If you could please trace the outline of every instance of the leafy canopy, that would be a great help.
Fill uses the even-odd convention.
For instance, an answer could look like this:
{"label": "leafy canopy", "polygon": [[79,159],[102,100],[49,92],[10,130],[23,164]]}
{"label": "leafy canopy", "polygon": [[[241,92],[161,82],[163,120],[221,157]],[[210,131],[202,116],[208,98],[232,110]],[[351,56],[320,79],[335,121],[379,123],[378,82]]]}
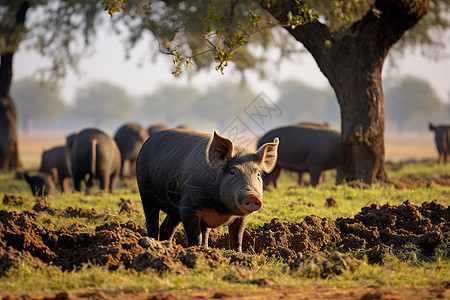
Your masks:
{"label": "leafy canopy", "polygon": [[[283,1],[249,0],[221,1],[217,0],[209,1],[158,1],[128,0],[105,0],[101,3],[111,15],[120,19],[128,19],[131,31],[130,42],[135,43],[141,39],[143,34],[148,30],[157,38],[162,52],[173,56],[174,68],[173,74],[177,75],[195,65],[200,69],[210,65],[211,61],[216,60],[216,69],[222,72],[230,60],[235,60],[238,70],[254,69],[262,71],[262,63],[269,59],[254,47],[242,47],[252,43],[266,48],[273,47],[281,49],[280,57],[285,58],[291,53],[297,51],[291,38],[279,28],[288,26],[294,28],[316,20],[316,19],[327,26],[332,36],[339,38],[349,34],[350,27],[371,11],[377,14],[382,13],[375,9],[375,0],[329,0],[307,1],[293,0],[295,10],[289,12],[287,24],[280,24],[257,4],[282,5]],[[450,0],[430,0],[429,14],[418,23],[413,29],[409,30],[396,48],[400,51],[411,45],[422,45],[434,52],[427,51],[428,55],[440,56],[438,51],[446,45],[442,35],[450,26],[448,15],[450,11]]]}
{"label": "leafy canopy", "polygon": [[[50,59],[51,63],[48,68],[42,70],[41,75],[45,75],[46,79],[58,80],[64,76],[69,67],[77,71],[77,62],[85,53],[86,48],[93,40],[96,28],[103,20],[99,14],[103,13],[104,9],[100,2],[95,0],[61,0],[57,1],[49,0],[0,0],[0,54],[14,53],[21,45],[35,49],[42,55]],[[25,7],[25,26],[20,26],[16,23],[19,12],[23,12]]]}

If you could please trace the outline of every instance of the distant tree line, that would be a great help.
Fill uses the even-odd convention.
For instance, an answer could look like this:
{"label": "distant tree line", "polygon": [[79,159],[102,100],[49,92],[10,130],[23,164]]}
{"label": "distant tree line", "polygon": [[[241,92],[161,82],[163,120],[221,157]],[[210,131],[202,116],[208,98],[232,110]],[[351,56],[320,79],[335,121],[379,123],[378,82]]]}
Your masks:
{"label": "distant tree line", "polygon": [[[236,116],[242,116],[244,109],[259,95],[247,85],[225,82],[211,87],[202,93],[195,88],[187,86],[164,85],[153,93],[139,97],[131,95],[123,88],[107,82],[94,82],[78,88],[73,104],[69,104],[63,99],[58,86],[50,83],[42,83],[33,78],[24,78],[14,83],[12,93],[17,105],[19,128],[24,131],[34,128],[41,129],[59,129],[72,130],[88,126],[93,126],[113,130],[123,123],[132,120],[147,126],[156,123],[162,123],[173,127],[183,124],[188,124],[199,130],[224,129]],[[385,79],[385,106],[387,131],[425,131],[427,122],[450,122],[450,103],[445,103],[440,99],[427,81],[410,76],[394,80]],[[326,122],[336,129],[340,128],[340,117],[339,108],[332,88],[317,88],[295,80],[288,80],[278,84],[279,98],[274,100],[282,111],[282,115],[270,125],[278,126],[306,121]]]}

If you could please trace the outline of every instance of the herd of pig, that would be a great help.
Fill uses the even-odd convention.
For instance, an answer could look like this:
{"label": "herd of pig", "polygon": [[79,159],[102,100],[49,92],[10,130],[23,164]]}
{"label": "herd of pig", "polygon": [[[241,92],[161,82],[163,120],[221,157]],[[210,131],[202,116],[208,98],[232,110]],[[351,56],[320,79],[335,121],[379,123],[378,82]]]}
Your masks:
{"label": "herd of pig", "polygon": [[[299,173],[299,183],[304,172],[309,172],[313,186],[320,183],[325,170],[336,168],[339,159],[340,133],[331,129],[324,123],[303,122],[295,125],[276,128],[263,135],[258,141],[256,152],[251,152],[215,132],[211,135],[196,132],[187,127],[167,129],[160,125],[152,126],[147,130],[135,123],[128,123],[120,127],[113,138],[98,129],[89,128],[68,136],[65,145],[43,152],[40,173],[35,176],[24,175],[26,181],[30,184],[33,194],[38,196],[55,193],[55,183],[59,182],[62,192],[68,192],[71,177],[75,191],[80,191],[84,181],[87,193],[97,180],[101,190],[113,192],[118,179],[124,176],[123,168],[125,160],[130,162],[130,176],[136,178],[146,219],[148,236],[162,240],[171,240],[177,226],[182,222],[189,245],[208,245],[209,229],[228,224],[231,249],[241,251],[243,235],[248,216],[262,207],[263,186],[270,184],[276,185],[282,168]],[[450,151],[450,125],[435,126],[430,123],[429,128],[435,132],[437,146],[442,162],[446,162]],[[159,223],[159,211],[167,213],[164,222]]]}

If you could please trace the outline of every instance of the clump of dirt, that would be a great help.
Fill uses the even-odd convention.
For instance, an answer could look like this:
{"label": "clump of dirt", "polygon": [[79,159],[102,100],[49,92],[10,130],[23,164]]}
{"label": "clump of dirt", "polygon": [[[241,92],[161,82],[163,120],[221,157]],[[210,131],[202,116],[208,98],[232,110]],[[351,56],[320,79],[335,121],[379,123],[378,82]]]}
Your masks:
{"label": "clump of dirt", "polygon": [[69,226],[68,229],[68,230],[76,232],[77,231],[82,231],[87,229],[87,225],[84,224],[79,222],[75,222]]}
{"label": "clump of dirt", "polygon": [[262,227],[253,229],[248,229],[244,235],[243,246],[244,249],[252,248],[256,253],[260,253],[270,247],[283,247],[288,248],[296,252],[308,253],[326,250],[331,244],[336,243],[340,240],[339,233],[333,221],[313,215],[305,217],[303,222],[295,223],[283,222],[276,218],[272,219],[270,223],[266,223]]}
{"label": "clump of dirt", "polygon": [[58,245],[59,238],[63,235],[70,236],[65,230],[55,231],[49,231],[32,220],[28,215],[23,213],[19,214],[15,212],[0,211],[0,255],[4,255],[4,253],[13,250],[20,252],[27,252],[32,256],[40,260],[45,263],[49,263],[55,260],[57,256],[55,252],[51,249]]}
{"label": "clump of dirt", "polygon": [[409,160],[395,161],[386,161],[385,165],[388,169],[393,170],[398,170],[404,167],[405,165],[410,164],[415,164],[419,163],[424,164],[428,166],[432,166],[436,164],[436,160],[434,159],[421,159],[423,160],[407,159]]}
{"label": "clump of dirt", "polygon": [[447,176],[443,176],[433,179],[432,182],[437,183],[435,184],[446,186],[450,186],[450,177],[448,174]]}
{"label": "clump of dirt", "polygon": [[299,198],[298,200],[298,204],[303,205],[310,207],[314,207],[315,205],[311,202],[309,202],[303,199]]}
{"label": "clump of dirt", "polygon": [[[300,223],[294,223],[284,222],[276,218],[272,219],[270,223],[265,223],[262,227],[254,228],[247,228],[244,233],[243,240],[243,251],[260,253],[283,248],[296,252],[306,253],[326,250],[331,245],[337,243],[340,239],[339,231],[331,220],[313,215],[305,217],[304,221]],[[210,234],[209,245],[215,248],[229,248],[229,241],[228,234],[218,235],[213,230]],[[178,242],[185,243],[185,239],[182,233],[177,232],[174,239]],[[290,255],[285,253],[278,256],[284,257]]]}
{"label": "clump of dirt", "polygon": [[122,265],[126,267],[130,267],[135,256],[144,250],[139,244],[139,241],[142,237],[143,228],[141,228],[131,221],[122,225],[117,222],[110,222],[96,228],[92,234],[86,233],[78,233],[71,236],[72,239],[61,245],[57,252],[59,255],[55,264],[63,267],[63,269],[75,269],[79,267],[83,264],[89,262],[106,266],[111,269],[115,269]]}
{"label": "clump of dirt", "polygon": [[406,178],[399,180],[391,180],[391,182],[397,189],[401,189],[408,188],[408,189],[415,188],[427,187],[427,188],[431,186],[431,184],[435,184],[445,186],[450,186],[450,177],[449,175],[446,175],[442,176],[430,179],[420,179],[415,177],[411,178]]}
{"label": "clump of dirt", "polygon": [[359,180],[354,180],[346,183],[349,186],[353,188],[368,189],[370,188],[370,185]]}
{"label": "clump of dirt", "polygon": [[4,193],[3,203],[4,205],[19,206],[23,205],[24,202],[27,201],[27,200],[17,196]]}
{"label": "clump of dirt", "polygon": [[331,198],[327,198],[325,203],[325,207],[337,207],[339,206],[337,202],[334,198],[330,197]]}
{"label": "clump of dirt", "polygon": [[431,202],[425,202],[420,206],[411,205],[407,200],[401,205],[397,206],[388,204],[381,206],[374,204],[369,207],[365,207],[353,218],[340,218],[336,220],[336,225],[340,229],[342,238],[342,244],[345,250],[369,249],[369,262],[377,262],[381,261],[382,255],[389,251],[398,252],[406,245],[414,245],[423,256],[432,256],[434,251],[450,234],[450,207],[444,207],[435,200]]}
{"label": "clump of dirt", "polygon": [[92,208],[89,210],[83,208],[77,207],[79,208],[68,207],[62,212],[61,216],[69,218],[77,217],[80,218],[93,218],[97,216],[98,216],[98,212],[93,208]]}
{"label": "clump of dirt", "polygon": [[318,278],[316,277],[327,278],[336,275],[341,275],[345,270],[353,271],[360,265],[364,263],[363,261],[356,258],[351,254],[345,254],[335,251],[329,253],[319,252],[302,255],[300,252],[294,259],[290,261],[289,266],[291,270],[296,273],[299,273],[310,278]]}
{"label": "clump of dirt", "polygon": [[130,199],[125,199],[121,198],[121,202],[119,205],[120,209],[119,214],[131,214],[135,212],[136,212],[136,208],[135,210]]}
{"label": "clump of dirt", "polygon": [[41,260],[37,259],[28,252],[23,252],[25,251],[20,252],[12,248],[11,250],[2,254],[0,252],[0,277],[5,275],[8,270],[17,266],[21,263],[25,262],[29,266],[33,268],[45,268],[46,266]]}
{"label": "clump of dirt", "polygon": [[47,201],[45,197],[41,197],[43,198],[39,198],[36,200],[36,204],[34,205],[32,210],[33,210],[38,213],[41,212],[46,212],[51,215],[55,215],[56,213],[60,211],[60,209],[56,208],[52,208],[48,202]]}

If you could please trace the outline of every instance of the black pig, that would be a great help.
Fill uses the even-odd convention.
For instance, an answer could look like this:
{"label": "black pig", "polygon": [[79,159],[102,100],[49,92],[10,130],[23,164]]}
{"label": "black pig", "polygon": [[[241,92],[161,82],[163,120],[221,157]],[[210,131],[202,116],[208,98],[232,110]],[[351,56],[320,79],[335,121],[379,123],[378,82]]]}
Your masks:
{"label": "black pig", "polygon": [[[235,147],[231,140],[221,136],[216,132],[212,135],[177,129],[171,129],[158,132],[150,136],[141,148],[136,164],[137,180],[146,219],[148,236],[162,240],[171,240],[175,229],[182,221],[189,245],[208,245],[208,237],[210,229],[226,224],[229,226],[230,248],[242,252],[242,240],[247,218],[251,213],[259,210],[262,204],[262,172],[269,172],[274,168],[277,159],[278,137],[271,143],[266,143],[259,148],[256,153],[251,153],[241,147]],[[164,211],[167,215],[160,228],[159,221],[159,210]]]}

